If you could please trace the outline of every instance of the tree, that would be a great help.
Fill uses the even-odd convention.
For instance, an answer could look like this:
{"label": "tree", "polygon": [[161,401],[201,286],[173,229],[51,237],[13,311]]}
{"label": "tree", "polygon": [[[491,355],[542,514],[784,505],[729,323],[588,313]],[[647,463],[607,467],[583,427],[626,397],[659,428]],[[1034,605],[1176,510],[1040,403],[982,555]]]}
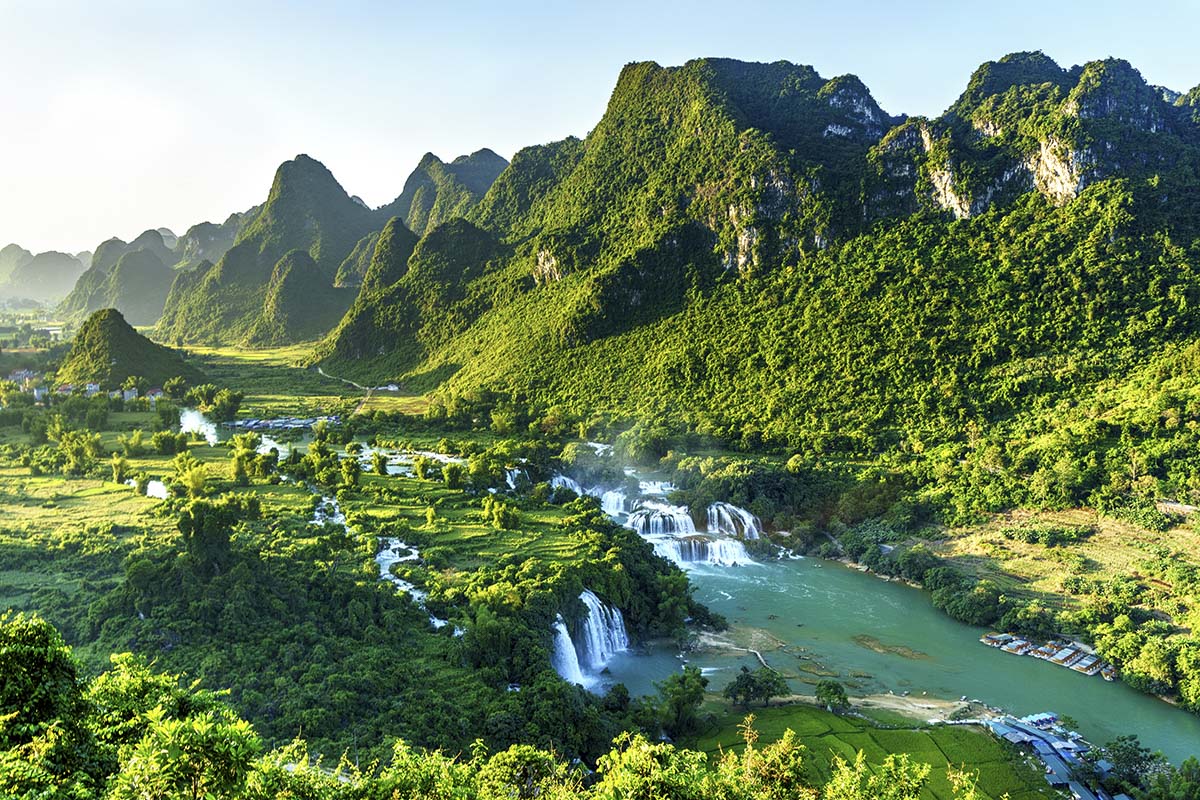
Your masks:
{"label": "tree", "polygon": [[726,698],[730,700],[736,705],[747,706],[752,698],[756,695],[757,682],[754,675],[749,668],[743,665],[738,675],[726,687],[723,693]]}
{"label": "tree", "polygon": [[1148,788],[1138,796],[1143,800],[1200,800],[1200,762],[1194,757],[1189,757],[1177,768],[1169,767],[1162,769],[1150,778]]}
{"label": "tree", "polygon": [[195,713],[223,708],[216,696],[195,686],[183,688],[180,675],[153,672],[143,656],[128,653],[110,655],[110,669],[93,680],[85,691],[93,726],[101,743],[117,746],[132,745],[141,737],[145,724],[145,715],[158,706],[170,717],[180,719]]}
{"label": "tree", "polygon": [[888,755],[882,764],[874,769],[867,765],[863,752],[859,750],[852,765],[838,756],[833,759],[832,774],[823,794],[823,800],[918,800],[930,772],[930,765],[912,763],[907,754]]}
{"label": "tree", "polygon": [[199,464],[187,470],[180,477],[181,484],[185,489],[190,498],[197,498],[204,495],[207,487],[207,469],[203,464]]}
{"label": "tree", "polygon": [[103,780],[99,770],[101,760],[94,738],[84,724],[87,707],[74,657],[55,628],[37,616],[13,615],[0,613],[0,797],[45,798],[93,797]]}
{"label": "tree", "polygon": [[69,721],[83,712],[81,686],[74,657],[56,629],[38,616],[4,613],[0,618],[0,721],[0,749],[13,747],[27,742],[61,721]]}
{"label": "tree", "polygon": [[819,682],[816,688],[816,699],[819,705],[823,705],[830,711],[834,712],[843,710],[851,705],[842,684],[836,681],[826,679]]}
{"label": "tree", "polygon": [[118,436],[117,440],[119,445],[126,456],[131,457],[137,457],[143,454],[145,448],[144,439],[144,434],[142,429],[134,429],[128,436],[122,435]]}
{"label": "tree", "polygon": [[757,687],[754,697],[765,705],[769,705],[770,699],[773,697],[789,695],[790,691],[786,681],[782,675],[773,669],[765,666],[756,671],[755,675]]}
{"label": "tree", "polygon": [[362,471],[358,459],[355,457],[341,459],[340,465],[340,469],[342,477],[342,484],[347,487],[353,488],[359,485]]}
{"label": "tree", "polygon": [[772,669],[764,666],[753,672],[743,665],[740,672],[724,691],[725,696],[736,704],[745,706],[755,699],[767,706],[771,697],[786,695],[789,691],[786,681],[779,673]]}
{"label": "tree", "polygon": [[127,459],[122,456],[118,453],[114,452],[111,456],[110,464],[112,472],[112,479],[114,483],[124,484],[128,474],[129,466]]}
{"label": "tree", "polygon": [[216,502],[204,500],[194,500],[181,512],[178,522],[178,528],[183,535],[187,550],[200,572],[207,574],[218,574],[227,563],[230,555],[230,535],[232,527],[237,519],[237,507],[227,500]]}
{"label": "tree", "polygon": [[177,798],[197,799],[212,797],[236,797],[242,793],[255,757],[263,745],[249,724],[227,711],[210,711],[183,719],[170,719],[160,707],[146,712],[147,731],[135,747],[119,775],[109,796],[115,800],[143,800]]}
{"label": "tree", "polygon": [[1151,776],[1161,770],[1164,764],[1163,756],[1144,747],[1136,735],[1120,736],[1102,747],[1102,754],[1113,766],[1106,782],[1119,789],[1139,789],[1146,786]]}
{"label": "tree", "polygon": [[249,457],[245,451],[240,450],[236,450],[232,453],[231,462],[231,476],[233,483],[244,487],[250,483],[250,471],[248,463]]}
{"label": "tree", "polygon": [[520,511],[515,507],[497,499],[495,495],[488,494],[483,497],[481,502],[485,518],[489,520],[494,527],[499,530],[515,529],[520,524]]}
{"label": "tree", "polygon": [[611,752],[600,757],[596,768],[602,777],[591,793],[595,800],[614,800],[664,798],[675,800],[704,800],[708,797],[706,783],[708,771],[703,754],[693,751],[678,749],[667,743],[649,741],[643,735],[626,732],[618,736]]}
{"label": "tree", "polygon": [[91,471],[96,465],[96,460],[103,452],[99,434],[83,431],[63,430],[58,433],[58,450],[64,460],[64,470],[70,475],[82,475]]}
{"label": "tree", "polygon": [[374,450],[371,455],[372,467],[375,473],[379,475],[387,475],[388,459],[386,453],[379,450]]}
{"label": "tree", "polygon": [[234,419],[244,397],[244,393],[227,389],[221,389],[215,396],[212,403],[204,410],[207,415],[218,421],[226,421]]}
{"label": "tree", "polygon": [[426,456],[419,455],[413,459],[412,464],[414,473],[418,479],[425,480],[430,479],[433,471],[435,462]]}
{"label": "tree", "polygon": [[181,376],[176,376],[166,380],[163,385],[163,392],[169,399],[177,401],[183,400],[186,396],[189,388],[187,380]]}
{"label": "tree", "polygon": [[701,673],[698,667],[686,666],[682,672],[670,675],[666,680],[655,684],[659,695],[660,716],[664,730],[674,738],[692,731],[697,727],[699,721],[697,712],[703,701],[705,690],[709,682]]}
{"label": "tree", "polygon": [[443,477],[445,483],[448,488],[454,490],[461,490],[465,485],[466,470],[462,464],[457,462],[449,462],[444,465],[442,469]]}

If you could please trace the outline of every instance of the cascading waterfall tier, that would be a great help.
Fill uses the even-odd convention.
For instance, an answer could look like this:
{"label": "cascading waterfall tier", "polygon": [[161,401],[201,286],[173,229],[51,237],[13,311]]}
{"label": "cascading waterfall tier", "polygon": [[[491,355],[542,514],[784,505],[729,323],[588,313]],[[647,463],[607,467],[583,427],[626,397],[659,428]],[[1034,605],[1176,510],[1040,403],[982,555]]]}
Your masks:
{"label": "cascading waterfall tier", "polygon": [[511,467],[505,469],[505,481],[509,490],[516,490],[520,481],[524,480],[528,482],[528,475],[524,468],[520,467]]}
{"label": "cascading waterfall tier", "polygon": [[642,501],[630,514],[627,525],[643,537],[660,536],[678,536],[693,535],[697,533],[694,522],[687,507],[671,505],[655,501]]}
{"label": "cascading waterfall tier", "polygon": [[581,485],[574,479],[564,475],[558,474],[551,477],[550,484],[552,488],[567,488],[573,491],[579,496],[583,496],[585,493]]}
{"label": "cascading waterfall tier", "polygon": [[611,517],[619,517],[626,513],[626,506],[627,496],[623,491],[617,490],[596,490],[600,492],[601,508],[605,514]]}
{"label": "cascading waterfall tier", "polygon": [[587,686],[592,683],[584,675],[580,665],[575,647],[565,622],[561,615],[557,615],[554,626],[555,637],[552,665],[556,672],[566,681],[583,686]]}
{"label": "cascading waterfall tier", "polygon": [[606,605],[591,590],[584,590],[579,597],[589,611],[583,622],[578,650],[580,658],[585,668],[594,673],[600,673],[615,654],[628,648],[629,640],[620,609]]}
{"label": "cascading waterfall tier", "polygon": [[654,501],[641,501],[630,514],[626,525],[652,544],[656,553],[678,565],[703,564],[718,566],[738,566],[753,563],[740,540],[719,534],[699,534],[687,508]]}
{"label": "cascading waterfall tier", "polygon": [[756,540],[760,538],[761,524],[758,518],[747,510],[725,502],[715,502],[707,508],[707,529],[708,533],[735,537],[748,540]]}
{"label": "cascading waterfall tier", "polygon": [[557,673],[567,681],[591,688],[599,683],[601,673],[616,654],[627,649],[629,645],[629,639],[620,610],[606,604],[591,591],[584,589],[579,598],[588,611],[580,624],[577,639],[573,638],[562,616],[557,614],[554,626],[554,649],[552,664]]}

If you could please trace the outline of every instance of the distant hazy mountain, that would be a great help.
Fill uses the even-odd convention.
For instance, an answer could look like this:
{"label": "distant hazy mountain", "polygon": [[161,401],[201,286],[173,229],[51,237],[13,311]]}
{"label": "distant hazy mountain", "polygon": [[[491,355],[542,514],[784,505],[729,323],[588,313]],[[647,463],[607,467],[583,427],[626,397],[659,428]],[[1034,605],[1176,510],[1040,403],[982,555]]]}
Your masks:
{"label": "distant hazy mountain", "polygon": [[23,266],[34,258],[32,253],[15,244],[9,244],[0,250],[0,284],[4,281],[18,268]]}
{"label": "distant hazy mountain", "polygon": [[28,252],[11,244],[0,252],[0,259],[6,261],[3,268],[10,268],[7,277],[0,285],[0,298],[15,298],[31,300],[44,303],[58,301],[70,292],[76,280],[84,271],[84,265],[74,256],[65,253],[50,251],[27,258]]}
{"label": "distant hazy mountain", "polygon": [[80,320],[98,309],[113,308],[119,310],[130,323],[136,325],[152,325],[159,319],[177,270],[192,269],[203,263],[216,261],[232,246],[238,233],[257,210],[231,215],[223,224],[203,223],[193,226],[180,238],[165,228],[147,230],[129,244],[117,238],[106,240],[97,247],[94,254],[87,254],[88,269],[82,274],[59,309],[66,318]]}
{"label": "distant hazy mountain", "polygon": [[175,253],[168,246],[160,230],[147,230],[129,244],[115,238],[101,243],[95,250],[90,267],[80,276],[59,309],[66,318],[80,320],[98,309],[117,308],[133,325],[151,325],[158,319],[174,276],[169,265],[175,262]]}
{"label": "distant hazy mountain", "polygon": [[191,269],[205,261],[216,263],[234,244],[240,231],[255,218],[262,207],[257,206],[247,211],[230,215],[223,223],[218,224],[206,222],[192,226],[179,240],[175,248],[175,269]]}
{"label": "distant hazy mountain", "polygon": [[175,250],[179,241],[179,237],[172,231],[169,228],[161,227],[155,230],[157,230],[161,237],[165,246],[171,250]]}

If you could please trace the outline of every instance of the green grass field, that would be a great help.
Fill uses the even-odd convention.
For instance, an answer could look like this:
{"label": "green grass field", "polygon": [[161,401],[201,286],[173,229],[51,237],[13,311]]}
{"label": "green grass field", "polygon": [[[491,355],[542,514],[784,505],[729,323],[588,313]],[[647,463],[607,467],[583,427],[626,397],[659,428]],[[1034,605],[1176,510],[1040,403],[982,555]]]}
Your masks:
{"label": "green grass field", "polygon": [[425,396],[374,390],[367,399],[367,392],[336,378],[322,375],[304,364],[311,351],[311,345],[295,345],[287,347],[256,350],[228,347],[223,348],[193,347],[188,350],[191,360],[201,368],[213,383],[243,392],[246,396],[241,415],[251,417],[274,417],[292,415],[350,414],[380,411],[419,414],[425,410],[427,403]]}
{"label": "green grass field", "polygon": [[[829,778],[834,757],[850,762],[861,749],[869,764],[880,764],[889,753],[907,753],[915,761],[933,766],[923,797],[933,800],[949,800],[953,795],[947,775],[948,767],[953,766],[978,775],[978,786],[984,796],[997,800],[1006,795],[1012,800],[1030,800],[1056,796],[1040,774],[1013,751],[985,731],[976,727],[948,726],[881,728],[861,719],[835,715],[808,705],[795,704],[751,709],[760,745],[779,739],[787,729],[794,730],[808,750],[807,763],[813,779],[823,782]],[[742,744],[737,727],[747,712],[731,709],[724,702],[714,702],[710,707],[717,713],[711,731],[682,744],[714,755],[723,750],[739,750]]]}
{"label": "green grass field", "polygon": [[[502,556],[515,553],[551,561],[574,561],[586,550],[583,543],[568,537],[557,526],[567,513],[557,506],[522,512],[519,526],[511,530],[498,529],[484,520],[479,500],[460,491],[448,489],[441,481],[418,479],[414,477],[363,475],[363,486],[388,487],[399,492],[400,500],[378,505],[363,497],[345,504],[346,512],[366,514],[383,523],[403,520],[412,528],[421,530],[433,541],[424,548],[436,547],[442,550],[456,569],[470,570],[493,563]],[[432,530],[426,527],[426,512],[432,506],[437,520]]]}

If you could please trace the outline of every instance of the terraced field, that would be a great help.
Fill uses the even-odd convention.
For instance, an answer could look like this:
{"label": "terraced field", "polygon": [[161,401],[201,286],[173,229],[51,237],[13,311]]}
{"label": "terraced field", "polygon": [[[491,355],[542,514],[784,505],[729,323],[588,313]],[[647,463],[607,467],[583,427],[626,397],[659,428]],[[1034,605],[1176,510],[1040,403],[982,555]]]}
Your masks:
{"label": "terraced field", "polygon": [[[830,764],[837,756],[850,763],[860,749],[870,764],[879,764],[891,753],[907,753],[913,761],[930,764],[932,768],[924,797],[934,800],[947,800],[954,797],[946,774],[949,767],[960,767],[978,776],[978,786],[985,797],[998,799],[1006,795],[1012,800],[1026,800],[1056,796],[1040,774],[1017,759],[1007,747],[988,733],[974,726],[943,726],[900,728],[879,728],[865,720],[835,715],[814,707],[799,704],[752,709],[761,743],[777,740],[789,728],[797,733],[808,751],[808,767],[814,779],[824,782],[831,774]],[[741,742],[737,729],[744,712],[731,710],[722,704],[712,731],[686,744],[713,755],[723,749],[738,749]]]}

